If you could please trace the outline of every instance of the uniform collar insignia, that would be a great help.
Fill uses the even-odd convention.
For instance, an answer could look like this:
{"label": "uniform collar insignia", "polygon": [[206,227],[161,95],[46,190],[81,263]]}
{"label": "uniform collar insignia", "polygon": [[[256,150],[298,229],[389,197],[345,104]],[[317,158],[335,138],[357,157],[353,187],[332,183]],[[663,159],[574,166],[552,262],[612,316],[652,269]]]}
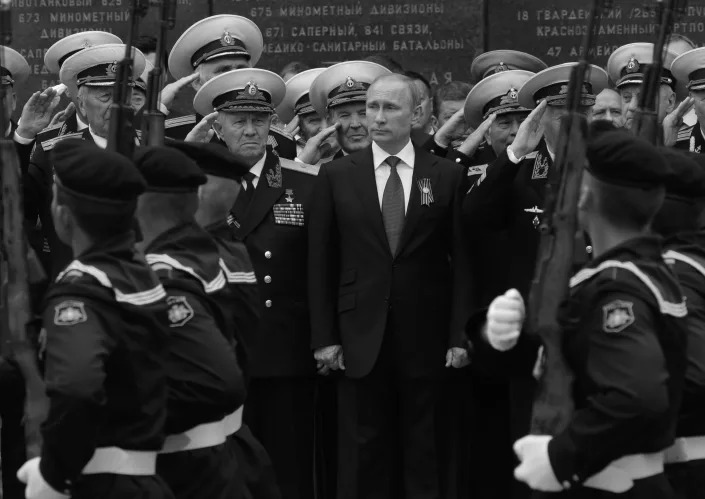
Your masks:
{"label": "uniform collar insignia", "polygon": [[269,188],[282,188],[282,175],[281,166],[279,161],[277,161],[276,165],[273,170],[271,170],[266,173],[266,177],[268,184]]}

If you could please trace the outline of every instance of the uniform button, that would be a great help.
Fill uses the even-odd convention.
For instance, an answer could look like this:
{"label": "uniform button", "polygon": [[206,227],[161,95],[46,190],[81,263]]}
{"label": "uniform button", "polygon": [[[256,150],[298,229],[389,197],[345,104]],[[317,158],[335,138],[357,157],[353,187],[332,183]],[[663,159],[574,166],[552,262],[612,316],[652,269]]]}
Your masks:
{"label": "uniform button", "polygon": [[432,149],[430,152],[431,154],[435,154],[435,150]]}
{"label": "uniform button", "polygon": [[593,247],[589,245],[587,246],[586,247],[586,253],[588,254],[592,254],[593,250]]}
{"label": "uniform button", "polygon": [[578,475],[576,474],[575,473],[572,477],[573,482],[577,483],[578,481],[579,483],[580,479]]}
{"label": "uniform button", "polygon": [[272,255],[271,251],[265,251],[264,255],[266,259],[271,259]]}
{"label": "uniform button", "polygon": [[272,301],[270,300],[266,300],[265,305],[267,308],[271,308],[272,306]]}
{"label": "uniform button", "polygon": [[570,489],[571,487],[571,483],[567,480],[562,483],[564,489]]}
{"label": "uniform button", "polygon": [[271,283],[272,279],[271,276],[268,275],[264,277],[264,282],[268,284]]}
{"label": "uniform button", "polygon": [[461,162],[461,158],[456,158],[456,163],[460,163]]}

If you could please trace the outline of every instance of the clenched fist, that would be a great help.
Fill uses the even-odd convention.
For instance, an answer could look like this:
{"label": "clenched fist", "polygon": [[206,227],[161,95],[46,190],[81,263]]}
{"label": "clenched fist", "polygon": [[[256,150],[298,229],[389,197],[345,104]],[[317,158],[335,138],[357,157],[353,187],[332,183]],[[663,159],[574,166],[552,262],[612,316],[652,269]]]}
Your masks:
{"label": "clenched fist", "polygon": [[487,315],[486,327],[484,333],[487,340],[494,349],[501,351],[506,351],[514,347],[518,341],[525,317],[525,306],[521,294],[515,289],[511,289],[504,294],[494,299],[489,308]]}

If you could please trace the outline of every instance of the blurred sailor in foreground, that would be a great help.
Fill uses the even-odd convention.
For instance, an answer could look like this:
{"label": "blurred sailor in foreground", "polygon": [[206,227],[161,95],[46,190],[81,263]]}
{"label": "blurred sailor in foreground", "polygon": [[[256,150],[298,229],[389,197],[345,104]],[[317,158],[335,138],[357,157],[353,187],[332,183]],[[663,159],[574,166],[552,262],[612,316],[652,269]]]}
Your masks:
{"label": "blurred sailor in foreground", "polygon": [[705,156],[690,154],[663,147],[662,152],[669,162],[673,173],[666,185],[666,200],[654,222],[654,231],[666,237],[664,258],[680,281],[688,307],[687,368],[681,407],[679,413],[675,444],[666,451],[666,473],[679,498],[688,499],[701,499],[705,491],[705,386],[705,275],[705,210]]}
{"label": "blurred sailor in foreground", "polygon": [[164,147],[139,149],[134,160],[147,182],[147,190],[139,199],[137,214],[143,239],[139,244],[148,262],[163,284],[168,294],[170,335],[167,371],[170,386],[166,428],[167,437],[158,459],[158,473],[169,485],[177,498],[218,498],[227,499],[244,497],[244,484],[238,469],[236,458],[227,445],[223,419],[243,405],[245,397],[244,381],[236,359],[232,337],[226,330],[222,312],[212,307],[218,296],[227,297],[227,282],[220,264],[220,255],[215,241],[194,221],[198,205],[198,189],[207,179],[196,163],[179,151]]}
{"label": "blurred sailor in foreground", "polygon": [[[564,303],[559,320],[565,335],[563,354],[575,377],[572,396],[575,408],[564,429],[555,435],[530,435],[519,440],[513,445],[520,463],[514,476],[538,492],[561,492],[561,497],[593,498],[620,497],[652,499],[674,497],[665,476],[663,451],[673,443],[685,371],[686,309],[682,290],[662,258],[661,239],[651,235],[650,227],[663,202],[666,184],[672,172],[656,147],[610,125],[608,130],[594,129],[588,145],[587,161],[578,206],[578,219],[593,243],[595,259],[570,280],[570,297]],[[501,351],[512,350],[523,333],[524,303],[518,291],[513,289],[494,300],[489,309],[483,333],[493,347]],[[551,371],[542,372],[546,361],[540,354],[536,369],[538,376],[551,375]]]}
{"label": "blurred sailor in foreground", "polygon": [[131,161],[115,153],[103,151],[94,144],[68,139],[55,148],[53,154],[56,182],[53,187],[52,215],[58,236],[70,247],[75,258],[57,278],[47,294],[43,322],[47,337],[45,378],[50,405],[49,413],[42,429],[43,444],[41,457],[28,461],[17,476],[27,484],[27,499],[82,498],[143,498],[158,499],[174,497],[156,473],[157,452],[162,446],[167,404],[167,383],[165,373],[169,327],[165,290],[135,247],[135,237],[132,228],[138,196],[145,190],[145,181]]}
{"label": "blurred sailor in foreground", "polygon": [[283,80],[276,74],[261,69],[240,69],[225,73],[210,80],[200,89],[194,100],[194,108],[201,114],[218,112],[213,127],[233,155],[249,168],[232,211],[235,237],[245,243],[253,262],[259,286],[261,319],[248,363],[250,376],[249,393],[244,415],[245,420],[270,454],[284,498],[310,498],[313,493],[313,417],[315,366],[310,347],[310,325],[306,297],[307,220],[310,197],[318,167],[280,158],[266,147],[270,122],[275,108],[281,103],[286,90]]}

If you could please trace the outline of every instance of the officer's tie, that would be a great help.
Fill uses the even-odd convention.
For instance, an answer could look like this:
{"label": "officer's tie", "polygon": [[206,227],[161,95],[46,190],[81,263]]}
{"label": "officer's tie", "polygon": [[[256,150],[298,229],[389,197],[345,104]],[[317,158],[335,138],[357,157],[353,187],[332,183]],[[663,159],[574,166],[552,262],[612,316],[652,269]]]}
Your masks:
{"label": "officer's tie", "polygon": [[390,166],[390,174],[384,189],[382,203],[382,213],[385,230],[391,253],[394,257],[396,255],[405,217],[405,200],[403,186],[397,168],[400,158],[394,156],[390,156],[386,159],[386,163]]}
{"label": "officer's tie", "polygon": [[[243,211],[247,209],[252,200],[256,188],[253,182],[255,178],[255,176],[252,172],[248,172],[243,175],[244,188],[245,187],[244,191],[239,194],[238,201],[238,207],[242,209]],[[242,198],[241,203],[239,198]]]}

